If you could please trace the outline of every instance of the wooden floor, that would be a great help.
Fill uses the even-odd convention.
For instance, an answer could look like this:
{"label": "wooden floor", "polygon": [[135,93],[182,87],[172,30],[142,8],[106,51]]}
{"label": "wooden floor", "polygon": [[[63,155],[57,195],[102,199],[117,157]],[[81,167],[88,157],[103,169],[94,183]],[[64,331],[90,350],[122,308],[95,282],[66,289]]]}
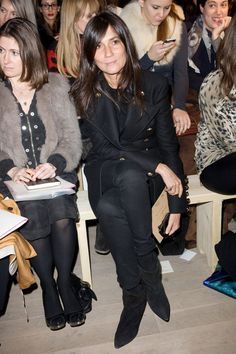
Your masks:
{"label": "wooden floor", "polygon": [[[25,297],[30,321],[27,323],[21,294],[17,285],[12,288],[11,295],[6,314],[0,318],[0,354],[44,354],[48,353],[61,354],[106,354],[119,353],[152,354],[236,354],[236,300],[204,287],[201,282],[210,274],[210,270],[206,264],[205,256],[198,254],[189,262],[184,261],[177,257],[161,257],[162,260],[169,260],[175,272],[163,275],[163,280],[171,305],[171,321],[167,324],[158,318],[147,308],[137,338],[130,344],[118,350],[114,349],[113,339],[122,307],[121,302],[121,291],[117,284],[113,261],[110,255],[104,256],[95,254],[93,250],[95,233],[94,227],[90,227],[90,238],[94,287],[99,301],[93,303],[93,311],[88,314],[85,325],[75,328],[68,327],[56,332],[50,331],[45,325],[43,314],[40,288]],[[79,273],[79,264],[76,264],[76,272]]]}

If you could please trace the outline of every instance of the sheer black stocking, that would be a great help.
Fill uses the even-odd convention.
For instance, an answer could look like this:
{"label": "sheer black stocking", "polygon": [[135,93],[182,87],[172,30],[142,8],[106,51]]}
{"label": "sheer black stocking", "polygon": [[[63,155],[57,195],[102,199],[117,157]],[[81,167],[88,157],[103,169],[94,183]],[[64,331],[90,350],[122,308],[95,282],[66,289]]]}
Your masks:
{"label": "sheer black stocking", "polygon": [[64,306],[65,314],[69,314],[75,312],[80,311],[80,304],[77,299],[72,290],[71,283],[71,275],[73,263],[74,255],[76,247],[77,239],[77,233],[75,224],[74,220],[70,219],[63,219],[59,220],[52,225],[51,232],[51,242],[54,262],[57,270],[58,276],[57,282],[60,295]]}
{"label": "sheer black stocking", "polygon": [[[51,234],[47,238],[35,240],[31,242],[37,253],[36,257],[32,258],[31,263],[36,272],[39,277],[43,293],[43,301],[46,319],[64,312],[60,303],[59,294],[63,303],[65,314],[76,312],[81,310],[80,304],[72,291],[70,278],[76,245],[77,235],[74,220],[70,219],[63,219],[55,222],[51,227]],[[53,275],[54,267],[56,267],[58,275],[58,290]]]}

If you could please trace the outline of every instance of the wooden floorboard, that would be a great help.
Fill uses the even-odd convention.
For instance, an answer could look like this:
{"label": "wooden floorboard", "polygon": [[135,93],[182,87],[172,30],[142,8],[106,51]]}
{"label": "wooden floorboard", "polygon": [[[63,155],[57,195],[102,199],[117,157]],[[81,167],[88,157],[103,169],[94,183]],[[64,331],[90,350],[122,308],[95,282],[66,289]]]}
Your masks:
{"label": "wooden floorboard", "polygon": [[[94,354],[131,353],[140,354],[236,354],[236,300],[204,287],[201,282],[211,274],[205,256],[198,253],[190,262],[183,261],[178,257],[161,257],[161,259],[170,261],[175,273],[163,274],[163,282],[171,304],[171,321],[167,324],[158,318],[147,308],[137,338],[130,344],[118,350],[114,349],[113,340],[122,307],[121,300],[121,291],[117,283],[114,265],[110,255],[105,256],[97,255],[93,249],[95,234],[94,226],[89,228],[94,286],[99,301],[93,303],[93,310],[87,316],[85,325],[75,328],[68,326],[62,330],[53,333],[46,327],[43,313],[40,287],[31,294],[26,295],[26,302],[29,319],[27,324],[22,296],[17,285],[13,286],[6,314],[0,318],[0,354]],[[79,262],[77,262],[75,271],[79,274],[80,270]]]}

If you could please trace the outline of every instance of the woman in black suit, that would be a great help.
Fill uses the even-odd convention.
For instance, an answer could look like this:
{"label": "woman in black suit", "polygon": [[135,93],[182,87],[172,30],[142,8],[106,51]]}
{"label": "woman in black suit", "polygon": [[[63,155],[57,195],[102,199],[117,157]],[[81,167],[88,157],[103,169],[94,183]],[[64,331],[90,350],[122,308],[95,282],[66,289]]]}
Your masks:
{"label": "woman in black suit", "polygon": [[[155,243],[152,237],[151,220],[151,204],[165,186],[168,193],[171,213],[166,233],[172,234],[179,228],[180,216],[187,209],[182,185],[183,177],[182,165],[178,155],[178,145],[172,121],[169,99],[168,85],[165,79],[154,73],[141,71],[132,38],[126,26],[119,17],[112,13],[104,12],[91,19],[84,33],[84,44],[79,77],[72,88],[72,93],[81,121],[82,134],[90,140],[91,149],[88,154],[85,171],[88,181],[89,196],[92,207],[99,220],[103,232],[109,244],[116,265],[118,280],[122,288],[124,307],[115,336],[115,347],[118,348],[128,343],[136,337],[147,302],[156,314],[165,321],[169,321],[170,307],[161,280],[161,267],[157,257]],[[150,193],[150,183],[155,194]]]}

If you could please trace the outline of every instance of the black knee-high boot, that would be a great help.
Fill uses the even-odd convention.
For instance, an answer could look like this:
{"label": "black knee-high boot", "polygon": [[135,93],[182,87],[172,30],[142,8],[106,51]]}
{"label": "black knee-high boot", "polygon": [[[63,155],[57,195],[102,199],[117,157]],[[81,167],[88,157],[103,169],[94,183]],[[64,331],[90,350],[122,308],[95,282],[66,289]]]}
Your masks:
{"label": "black knee-high boot", "polygon": [[138,261],[140,273],[141,278],[145,286],[147,294],[147,301],[152,311],[162,319],[168,322],[170,317],[170,305],[163,286],[161,279],[161,266],[157,255],[155,251],[154,251],[146,255],[138,257]]}
{"label": "black knee-high boot", "polygon": [[146,299],[146,292],[144,287],[141,283],[137,286],[129,290],[123,288],[123,304],[124,306],[117,329],[115,334],[114,345],[117,349],[127,344],[133,340],[136,336],[138,332],[139,328],[145,309],[147,300]]}

